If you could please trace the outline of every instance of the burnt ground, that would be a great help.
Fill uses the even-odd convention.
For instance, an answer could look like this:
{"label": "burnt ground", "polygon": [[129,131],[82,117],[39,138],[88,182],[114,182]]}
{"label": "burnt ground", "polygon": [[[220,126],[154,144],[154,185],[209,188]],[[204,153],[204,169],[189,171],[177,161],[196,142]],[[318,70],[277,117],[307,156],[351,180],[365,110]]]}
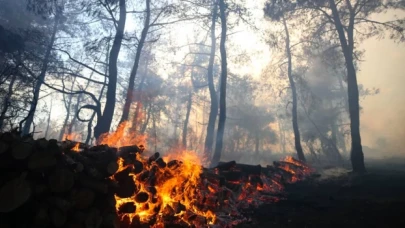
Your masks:
{"label": "burnt ground", "polygon": [[310,178],[302,182],[289,185],[285,188],[286,199],[274,204],[263,205],[259,208],[254,210],[252,214],[252,222],[247,222],[236,226],[242,228],[255,227],[253,228],[264,227],[274,228],[281,227],[341,227],[405,227],[405,164],[396,167],[392,166],[388,168],[377,165],[368,168],[368,173],[360,176],[348,173],[348,170],[336,169],[330,169],[321,171],[321,177],[315,178]]}

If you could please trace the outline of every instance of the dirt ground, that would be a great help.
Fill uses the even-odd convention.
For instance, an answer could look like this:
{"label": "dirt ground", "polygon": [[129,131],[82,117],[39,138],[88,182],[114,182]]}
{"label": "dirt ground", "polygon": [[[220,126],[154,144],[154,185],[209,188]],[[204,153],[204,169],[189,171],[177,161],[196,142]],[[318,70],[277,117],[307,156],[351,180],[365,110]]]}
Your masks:
{"label": "dirt ground", "polygon": [[278,227],[328,227],[354,227],[358,228],[363,227],[405,227],[405,162],[403,165],[391,166],[381,164],[368,167],[368,173],[360,176],[349,173],[348,170],[335,168],[320,171],[321,176],[316,178],[311,178],[302,182],[289,185],[285,188],[286,199],[274,204],[264,205],[252,212],[252,221],[236,226],[242,228],[257,227],[267,227],[271,228]]}

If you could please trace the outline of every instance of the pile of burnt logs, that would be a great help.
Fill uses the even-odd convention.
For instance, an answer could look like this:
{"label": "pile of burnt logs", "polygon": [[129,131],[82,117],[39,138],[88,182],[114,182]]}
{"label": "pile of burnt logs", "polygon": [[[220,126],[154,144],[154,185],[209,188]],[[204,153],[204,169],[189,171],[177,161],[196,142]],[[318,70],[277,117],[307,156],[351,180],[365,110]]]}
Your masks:
{"label": "pile of burnt logs", "polygon": [[[165,224],[165,228],[174,223],[178,227],[207,227],[207,224],[227,225],[240,222],[245,218],[240,209],[248,205],[255,205],[273,200],[276,194],[280,192],[285,184],[304,178],[309,172],[309,167],[299,161],[292,158],[277,162],[273,166],[247,165],[233,162],[220,163],[217,167],[208,169],[198,166],[198,170],[202,170],[199,176],[190,171],[190,164],[178,160],[166,161],[157,152],[145,158],[139,154],[145,149],[141,146],[129,146],[114,148],[104,145],[91,147],[77,142],[40,139],[35,140],[29,136],[22,137],[18,131],[0,133],[0,228],[41,228],[52,227],[75,228],[123,228],[148,227]],[[162,186],[166,186],[166,192],[160,192]]]}
{"label": "pile of burnt logs", "polygon": [[[119,222],[115,207],[116,203],[114,195],[117,187],[110,177],[118,170],[118,156],[117,149],[106,146],[97,146],[89,148],[83,144],[67,141],[60,142],[53,140],[39,139],[35,140],[30,136],[21,137],[18,131],[0,133],[0,227],[5,228],[11,227],[34,228],[55,227],[78,228],[96,228],[100,227],[111,228],[119,227]],[[133,147],[128,150],[139,150],[138,147]]]}

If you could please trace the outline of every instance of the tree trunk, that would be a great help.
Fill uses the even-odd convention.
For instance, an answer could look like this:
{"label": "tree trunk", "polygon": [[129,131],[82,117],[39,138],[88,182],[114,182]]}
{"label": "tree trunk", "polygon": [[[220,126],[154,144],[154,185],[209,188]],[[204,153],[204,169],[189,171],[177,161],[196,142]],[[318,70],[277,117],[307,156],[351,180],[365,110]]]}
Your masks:
{"label": "tree trunk", "polygon": [[141,81],[138,87],[138,91],[136,101],[137,99],[137,104],[134,115],[132,123],[132,130],[136,131],[139,120],[139,113],[142,109],[143,103],[142,105],[143,96],[142,92],[144,83],[148,73],[149,59],[146,59],[146,61],[143,75],[142,76]]}
{"label": "tree trunk", "polygon": [[3,128],[4,121],[6,117],[6,114],[10,105],[10,101],[11,97],[12,97],[14,84],[16,80],[17,75],[13,75],[11,78],[10,84],[9,84],[7,93],[3,101],[3,107],[0,116],[0,130],[4,129]]}
{"label": "tree trunk", "polygon": [[215,60],[216,38],[215,31],[215,27],[217,15],[217,4],[216,0],[213,0],[212,20],[211,23],[211,48],[207,74],[210,97],[211,102],[210,107],[210,111],[209,118],[207,126],[207,131],[205,141],[204,150],[204,154],[209,160],[212,156],[212,150],[214,139],[214,135],[216,119],[218,114],[218,100],[215,88],[213,76],[213,69]]}
{"label": "tree trunk", "polygon": [[[85,143],[87,144],[91,144],[92,138],[91,139],[92,133],[92,124],[96,114],[95,110],[92,114],[87,127],[87,135]],[[109,74],[108,73],[109,67],[108,68],[109,62],[109,56],[110,44],[109,41],[106,49],[105,58],[106,64],[104,70],[105,75]],[[106,86],[107,81],[107,77],[104,77],[104,82],[99,94],[98,101],[100,102],[104,92],[104,90]],[[92,74],[91,75],[92,77]],[[77,111],[76,112],[77,114]]]}
{"label": "tree trunk", "polygon": [[223,139],[225,127],[226,115],[226,97],[227,75],[227,63],[226,46],[225,48],[226,40],[226,34],[227,30],[225,6],[224,0],[219,0],[220,15],[221,23],[221,38],[220,43],[221,65],[221,75],[220,96],[219,107],[220,109],[218,125],[215,150],[212,161],[211,166],[216,166],[220,160],[222,150],[223,146]]}
{"label": "tree trunk", "polygon": [[[62,127],[60,131],[59,138],[60,142],[62,140],[64,134],[68,132],[67,130],[67,126],[69,119],[70,115],[70,111],[73,95],[69,95],[67,104],[66,105],[65,94],[63,94],[64,101],[66,110],[66,114]],[[75,85],[76,78],[75,78],[71,86],[70,91],[73,91],[74,83]]]}
{"label": "tree trunk", "polygon": [[133,96],[135,81],[136,76],[139,64],[141,54],[146,38],[150,25],[149,26],[150,20],[150,0],[146,0],[146,16],[143,31],[142,29],[141,37],[138,44],[134,63],[133,67],[130,74],[129,83],[127,91],[126,98],[120,123],[121,123],[128,120],[130,108],[131,104],[133,100]]}
{"label": "tree trunk", "polygon": [[353,57],[354,39],[353,41],[354,22],[354,18],[355,14],[351,6],[350,1],[347,1],[350,14],[349,23],[347,30],[347,40],[343,26],[341,22],[338,10],[334,0],[328,0],[331,8],[336,29],[338,33],[341,45],[345,60],[347,71],[348,94],[349,108],[350,119],[351,137],[352,144],[351,157],[353,172],[361,173],[366,172],[364,161],[364,157],[362,149],[360,131],[360,124],[359,101],[359,94],[357,82],[356,71],[354,66]]}
{"label": "tree trunk", "polygon": [[187,109],[186,116],[183,127],[182,142],[183,148],[186,149],[187,147],[187,134],[189,119],[191,111],[192,103],[192,92],[190,92],[188,96]]}
{"label": "tree trunk", "polygon": [[141,134],[144,134],[146,130],[148,124],[150,120],[152,107],[152,103],[150,103],[148,109],[147,113],[147,117],[143,125],[141,130]]}
{"label": "tree trunk", "polygon": [[287,24],[284,17],[282,19],[286,36],[286,52],[288,60],[288,77],[292,93],[292,101],[293,99],[292,106],[293,104],[292,111],[292,122],[294,134],[294,140],[298,158],[302,161],[306,161],[303,151],[300,138],[299,126],[298,125],[297,103],[297,94],[294,80],[292,74],[292,59],[289,33]]}
{"label": "tree trunk", "polygon": [[126,0],[119,0],[120,15],[116,32],[112,47],[110,52],[109,59],[109,67],[108,84],[106,96],[106,101],[103,113],[101,117],[94,128],[94,136],[98,139],[101,134],[109,132],[113,118],[115,108],[116,98],[116,89],[118,73],[117,70],[117,62],[124,34],[124,30],[126,21]]}
{"label": "tree trunk", "polygon": [[44,138],[47,138],[48,136],[50,126],[51,118],[52,109],[53,103],[53,99],[51,99],[50,104],[50,108],[48,116],[47,125],[45,133]]}
{"label": "tree trunk", "polygon": [[40,90],[42,85],[45,80],[46,73],[48,68],[49,60],[53,46],[55,41],[56,33],[57,33],[60,13],[58,11],[55,16],[55,19],[54,24],[52,29],[52,33],[49,45],[48,46],[43,60],[40,74],[36,81],[34,92],[33,100],[32,100],[27,118],[26,118],[24,126],[22,130],[22,134],[24,135],[29,134],[31,126],[32,125],[39,97]]}
{"label": "tree trunk", "polygon": [[[74,115],[72,120],[69,125],[67,130],[67,134],[72,134],[74,125],[75,125],[77,120],[77,116],[75,115]],[[79,94],[77,98],[76,103],[74,106],[74,113],[76,114],[78,112],[80,103],[81,102],[82,94]],[[89,85],[89,84],[90,83],[86,84]],[[87,90],[87,85],[86,88]]]}

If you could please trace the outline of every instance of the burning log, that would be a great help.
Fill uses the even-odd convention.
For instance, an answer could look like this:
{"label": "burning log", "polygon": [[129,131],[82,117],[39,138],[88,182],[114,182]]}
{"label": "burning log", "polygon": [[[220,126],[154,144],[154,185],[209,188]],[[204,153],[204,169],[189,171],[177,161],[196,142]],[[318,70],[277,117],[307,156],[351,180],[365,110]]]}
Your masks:
{"label": "burning log", "polygon": [[74,184],[74,176],[72,172],[66,169],[59,169],[52,173],[49,177],[49,185],[52,192],[60,193],[69,191],[73,186]]}
{"label": "burning log", "polygon": [[137,189],[137,188],[134,181],[132,177],[128,176],[124,178],[119,182],[118,183],[119,187],[116,190],[116,195],[121,198],[128,198],[132,196],[136,193]]}
{"label": "burning log", "polygon": [[136,204],[135,206],[134,202],[129,202],[125,203],[119,206],[118,213],[122,213],[120,214],[127,213],[134,213],[136,210]]}
{"label": "burning log", "polygon": [[155,152],[152,156],[149,157],[148,162],[149,166],[153,161],[155,161],[159,158],[160,154],[159,152]]}
{"label": "burning log", "polygon": [[216,168],[220,170],[229,170],[234,167],[236,166],[236,162],[235,161],[232,161],[228,162],[219,162],[218,166]]}
{"label": "burning log", "polygon": [[139,192],[135,197],[135,201],[138,203],[144,203],[148,201],[149,197],[148,193],[144,192]]}
{"label": "burning log", "polygon": [[242,172],[238,171],[226,171],[219,173],[224,176],[227,181],[232,181],[232,182],[236,181],[240,181],[242,177]]}
{"label": "burning log", "polygon": [[141,153],[144,151],[142,150],[138,147],[139,146],[133,145],[131,146],[126,146],[118,148],[118,154],[120,157],[124,157],[124,158],[130,155],[133,155],[137,153]]}
{"label": "burning log", "polygon": [[135,160],[134,163],[134,167],[133,172],[134,174],[138,174],[142,172],[144,167],[143,168],[143,163],[137,160]]}
{"label": "burning log", "polygon": [[182,162],[177,160],[173,160],[168,163],[167,162],[167,166],[171,169],[174,170],[181,166],[182,164]]}
{"label": "burning log", "polygon": [[[240,216],[238,209],[251,205],[257,205],[262,201],[267,201],[272,194],[283,187],[283,180],[290,181],[304,174],[309,168],[298,161],[289,159],[265,168],[261,166],[238,164],[234,161],[221,163],[213,169],[204,168],[187,160],[183,161],[176,160],[165,161],[158,152],[149,157],[143,158],[141,154],[145,147],[131,146],[117,148],[101,145],[92,147],[71,141],[58,142],[54,140],[39,139],[34,141],[30,136],[22,138],[18,132],[0,134],[0,212],[5,213],[24,214],[24,218],[34,227],[98,228],[141,227],[161,226],[194,227],[207,227],[208,223],[220,224],[219,215]],[[26,226],[23,222],[10,221],[15,217],[11,216],[9,225]],[[131,219],[133,212],[139,215]],[[4,219],[0,218],[1,226]]]}
{"label": "burning log", "polygon": [[260,175],[262,171],[262,167],[259,165],[253,165],[241,164],[237,164],[235,167],[235,169],[239,170],[245,174],[248,175]]}
{"label": "burning log", "polygon": [[165,168],[167,164],[166,163],[162,158],[158,158],[156,161],[156,162],[159,167],[159,168],[164,169]]}

